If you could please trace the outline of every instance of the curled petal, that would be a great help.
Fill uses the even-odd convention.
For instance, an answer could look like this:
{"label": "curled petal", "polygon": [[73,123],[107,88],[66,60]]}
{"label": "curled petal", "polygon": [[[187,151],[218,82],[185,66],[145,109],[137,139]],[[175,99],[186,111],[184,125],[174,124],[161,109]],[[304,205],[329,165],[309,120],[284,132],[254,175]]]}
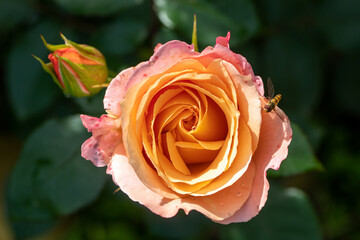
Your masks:
{"label": "curled petal", "polygon": [[179,197],[171,199],[169,198],[165,198],[161,195],[150,190],[137,176],[133,168],[129,163],[128,158],[124,155],[125,151],[123,147],[119,147],[113,157],[109,165],[108,166],[107,173],[112,175],[114,182],[119,186],[121,190],[125,193],[134,201],[138,202],[147,207],[153,212],[158,214],[163,217],[173,217],[177,213],[179,205],[181,201]]}
{"label": "curled petal", "polygon": [[80,116],[84,126],[88,129],[88,131],[92,132],[93,136],[83,143],[81,150],[82,151],[81,155],[86,159],[92,161],[94,165],[99,167],[106,166],[109,162],[112,156],[115,149],[120,145],[122,145],[122,137],[119,123],[121,122],[117,119],[113,119],[105,115],[104,115],[99,118],[82,115]]}
{"label": "curled petal", "polygon": [[141,63],[135,67],[129,68],[119,73],[111,82],[106,92],[104,99],[104,107],[112,114],[117,116],[121,116],[121,109],[120,105],[125,95],[125,93],[132,85],[137,83],[143,81],[149,77],[162,72],[166,70],[176,63],[182,59],[193,56],[199,54],[193,50],[193,46],[180,41],[173,40],[163,45],[159,44],[156,46],[154,55],[150,59],[149,61]]}
{"label": "curled petal", "polygon": [[240,74],[245,75],[251,75],[251,76],[260,95],[263,96],[264,94],[264,89],[263,84],[260,77],[254,75],[251,65],[247,62],[246,58],[239,54],[236,54],[230,50],[227,43],[228,43],[230,36],[229,32],[227,37],[222,37],[217,39],[217,43],[214,48],[210,47],[204,49],[198,57],[203,62],[205,66],[213,60],[211,59],[222,59],[230,63],[238,70]]}
{"label": "curled petal", "polygon": [[282,161],[287,157],[288,149],[288,145],[290,144],[292,136],[292,130],[288,118],[285,116],[284,120],[280,118],[277,114],[273,112],[267,113],[263,111],[262,114],[263,120],[261,130],[259,145],[254,155],[253,160],[256,165],[256,173],[251,194],[249,198],[245,203],[244,206],[231,217],[225,220],[221,221],[222,224],[226,224],[234,222],[245,222],[257,215],[266,202],[269,188],[269,184],[266,176],[266,172],[269,168],[278,169]]}
{"label": "curled petal", "polygon": [[230,32],[228,32],[226,37],[224,37],[220,36],[216,38],[216,44],[218,44],[228,48],[230,48],[229,44],[230,38]]}
{"label": "curled petal", "polygon": [[97,141],[94,137],[92,137],[90,138],[84,142],[81,148],[81,156],[86,159],[92,161],[95,166],[99,167],[103,167],[107,165],[107,164],[102,155]]}
{"label": "curled petal", "polygon": [[154,54],[149,61],[142,63],[135,67],[135,70],[131,77],[126,84],[126,90],[130,88],[131,86],[144,80],[148,77],[165,71],[169,68],[177,63],[181,60],[190,57],[194,57],[200,53],[195,52],[192,46],[180,41],[174,40],[163,45],[159,46]]}
{"label": "curled petal", "polygon": [[107,173],[112,175],[114,181],[120,188],[124,192],[134,201],[136,201],[147,207],[153,212],[165,218],[173,217],[177,213],[179,209],[184,209],[186,214],[193,210],[199,211],[211,219],[216,221],[220,221],[230,217],[242,206],[249,196],[251,192],[255,170],[254,164],[251,164],[248,171],[235,183],[222,191],[209,196],[199,197],[179,197],[171,199],[166,198],[159,194],[152,191],[140,180],[124,155],[123,156],[124,150],[119,148],[108,167]]}
{"label": "curled petal", "polygon": [[155,52],[164,44],[159,43],[155,46],[154,51]]}
{"label": "curled petal", "polygon": [[106,91],[103,102],[104,102],[104,108],[111,114],[119,117],[121,114],[121,109],[120,104],[125,94],[125,86],[130,77],[133,73],[135,69],[136,68],[132,67],[122,71],[111,81]]}

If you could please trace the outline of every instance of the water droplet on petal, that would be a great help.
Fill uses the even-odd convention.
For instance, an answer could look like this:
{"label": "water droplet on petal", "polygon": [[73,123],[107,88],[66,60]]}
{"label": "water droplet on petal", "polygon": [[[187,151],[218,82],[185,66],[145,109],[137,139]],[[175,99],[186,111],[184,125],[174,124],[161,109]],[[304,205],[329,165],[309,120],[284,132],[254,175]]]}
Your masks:
{"label": "water droplet on petal", "polygon": [[240,193],[239,191],[237,194],[237,197],[241,197],[242,195],[241,191]]}

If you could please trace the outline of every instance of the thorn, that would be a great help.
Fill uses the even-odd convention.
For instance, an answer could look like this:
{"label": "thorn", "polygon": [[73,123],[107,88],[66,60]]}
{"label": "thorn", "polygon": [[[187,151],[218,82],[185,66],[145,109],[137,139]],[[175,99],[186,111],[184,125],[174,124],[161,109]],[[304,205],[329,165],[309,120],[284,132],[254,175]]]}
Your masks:
{"label": "thorn", "polygon": [[112,193],[114,194],[121,190],[119,187],[118,189],[117,189]]}

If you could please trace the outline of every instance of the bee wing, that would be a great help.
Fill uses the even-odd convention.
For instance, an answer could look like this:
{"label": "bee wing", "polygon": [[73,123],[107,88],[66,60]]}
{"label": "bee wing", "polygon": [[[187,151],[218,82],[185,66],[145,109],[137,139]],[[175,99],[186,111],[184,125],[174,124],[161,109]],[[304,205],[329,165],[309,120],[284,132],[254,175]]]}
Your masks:
{"label": "bee wing", "polygon": [[289,120],[288,119],[284,112],[278,107],[275,107],[274,111],[281,120],[285,122]]}
{"label": "bee wing", "polygon": [[268,77],[267,82],[267,86],[268,98],[271,99],[274,97],[274,87],[272,82],[270,78],[271,77]]}

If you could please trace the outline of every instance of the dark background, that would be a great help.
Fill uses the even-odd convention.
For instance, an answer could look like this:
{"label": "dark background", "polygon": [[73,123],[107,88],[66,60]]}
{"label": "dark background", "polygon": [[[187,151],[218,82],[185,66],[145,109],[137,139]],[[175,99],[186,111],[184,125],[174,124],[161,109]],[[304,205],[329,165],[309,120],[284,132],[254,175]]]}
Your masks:
{"label": "dark background", "polygon": [[[0,0],[0,44],[1,48],[0,123],[1,182],[0,239],[19,239],[35,237],[41,239],[271,239],[360,239],[360,167],[359,132],[360,114],[359,99],[360,81],[358,72],[360,67],[360,1],[354,0],[293,0],[239,0],[196,0],[151,1],[141,0]],[[280,105],[294,124],[294,139],[289,151],[289,161],[276,173],[272,173],[269,201],[258,217],[248,223],[221,226],[213,223],[200,214],[192,213],[187,218],[182,212],[172,219],[162,219],[138,204],[131,202],[124,193],[112,194],[116,187],[105,173],[105,169],[96,168],[79,156],[81,143],[88,137],[77,118],[80,113],[98,116],[103,113],[102,100],[104,91],[92,98],[77,99],[64,97],[61,91],[31,55],[35,55],[46,61],[48,52],[41,42],[40,33],[51,44],[61,44],[60,32],[73,41],[94,46],[105,55],[109,68],[116,72],[149,59],[156,44],[176,39],[191,43],[193,13],[197,14],[199,50],[214,44],[216,37],[231,31],[230,49],[246,57],[257,74],[265,80],[270,76],[275,86],[275,92],[284,95]]]}

